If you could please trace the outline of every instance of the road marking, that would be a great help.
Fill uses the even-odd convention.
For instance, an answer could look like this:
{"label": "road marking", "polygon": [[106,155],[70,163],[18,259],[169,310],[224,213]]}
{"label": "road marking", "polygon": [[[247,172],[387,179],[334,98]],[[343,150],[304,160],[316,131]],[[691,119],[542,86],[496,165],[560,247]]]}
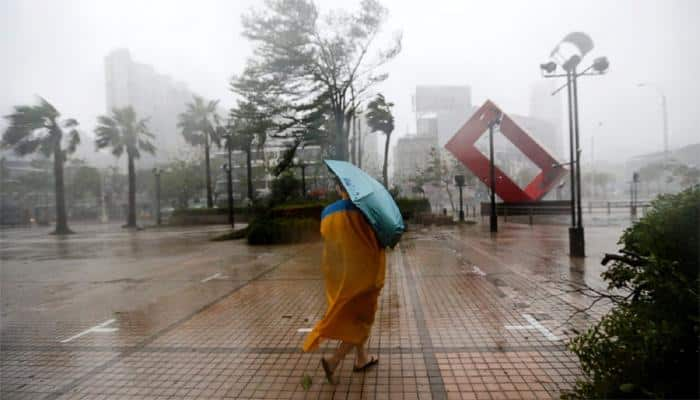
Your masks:
{"label": "road marking", "polygon": [[507,325],[504,327],[508,330],[536,330],[540,332],[546,338],[551,341],[556,341],[560,339],[550,332],[547,328],[542,325],[533,317],[529,314],[522,314],[523,318],[530,324],[528,325]]}
{"label": "road marking", "polygon": [[302,333],[308,333],[312,331],[312,328],[301,328],[297,330],[297,332]]}
{"label": "road marking", "polygon": [[221,273],[216,273],[202,280],[201,279],[201,283],[204,283],[214,279],[220,278],[221,277]]}
{"label": "road marking", "polygon": [[115,322],[115,319],[111,319],[109,320],[90,328],[71,337],[60,341],[60,343],[67,343],[71,341],[81,337],[89,333],[110,333],[118,330],[115,328],[107,328],[107,326]]}

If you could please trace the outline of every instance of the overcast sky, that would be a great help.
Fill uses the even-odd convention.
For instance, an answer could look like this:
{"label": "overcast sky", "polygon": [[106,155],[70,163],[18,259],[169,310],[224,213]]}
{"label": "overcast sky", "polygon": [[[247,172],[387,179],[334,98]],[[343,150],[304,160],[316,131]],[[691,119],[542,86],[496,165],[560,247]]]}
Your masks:
{"label": "overcast sky", "polygon": [[[588,33],[596,43],[589,59],[605,54],[611,60],[611,70],[606,76],[582,79],[579,85],[582,142],[587,153],[591,135],[595,136],[595,157],[613,161],[662,149],[662,118],[659,95],[652,89],[635,87],[638,82],[650,82],[663,89],[668,98],[671,148],[700,142],[700,80],[700,0],[602,0],[422,1],[384,0],[391,14],[385,32],[404,31],[403,53],[386,68],[391,77],[379,89],[395,104],[397,135],[415,130],[410,97],[417,84],[470,84],[473,102],[478,105],[489,97],[510,113],[528,114],[529,87],[541,78],[538,66],[564,35],[577,29]],[[0,2],[0,112],[6,116],[12,105],[32,102],[36,93],[48,98],[64,115],[79,118],[84,131],[91,132],[96,116],[105,112],[104,56],[114,48],[129,47],[133,58],[186,83],[192,90],[208,98],[220,99],[227,108],[235,102],[228,88],[229,77],[240,72],[252,47],[241,35],[240,13],[263,2],[244,0],[150,1],[100,0],[4,0]],[[318,1],[322,10],[355,7],[356,1]]]}

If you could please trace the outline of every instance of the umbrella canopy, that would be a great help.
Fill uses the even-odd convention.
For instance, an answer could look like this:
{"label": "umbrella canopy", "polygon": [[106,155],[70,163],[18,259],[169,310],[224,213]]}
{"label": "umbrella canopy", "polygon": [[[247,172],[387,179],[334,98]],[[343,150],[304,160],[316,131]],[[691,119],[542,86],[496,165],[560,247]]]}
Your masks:
{"label": "umbrella canopy", "polygon": [[351,200],[363,213],[375,232],[382,246],[393,248],[398,242],[405,229],[404,223],[398,207],[390,194],[383,185],[360,169],[348,162],[332,160],[324,160],[329,169],[339,178]]}

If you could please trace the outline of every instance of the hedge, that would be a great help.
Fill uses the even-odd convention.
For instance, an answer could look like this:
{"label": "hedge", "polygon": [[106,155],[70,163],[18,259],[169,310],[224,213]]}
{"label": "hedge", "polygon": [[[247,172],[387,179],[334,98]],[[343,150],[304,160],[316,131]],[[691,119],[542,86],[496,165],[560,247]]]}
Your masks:
{"label": "hedge", "polygon": [[[190,208],[186,209],[175,209],[172,214],[174,216],[180,216],[184,215],[193,216],[218,215],[228,215],[228,208]],[[234,207],[234,214],[240,215],[249,213],[249,209],[246,207]]]}
{"label": "hedge", "polygon": [[322,211],[326,207],[327,203],[314,202],[312,203],[289,204],[278,206],[271,209],[269,214],[273,218],[308,218],[320,221]]}
{"label": "hedge", "polygon": [[284,244],[306,242],[320,239],[320,223],[318,219],[308,218],[274,218],[266,217],[257,219],[249,226],[247,238],[249,244],[254,245]]}
{"label": "hedge", "polygon": [[414,199],[400,198],[396,201],[403,218],[406,219],[413,219],[417,214],[421,213],[430,212],[431,208],[430,203],[427,199]]}

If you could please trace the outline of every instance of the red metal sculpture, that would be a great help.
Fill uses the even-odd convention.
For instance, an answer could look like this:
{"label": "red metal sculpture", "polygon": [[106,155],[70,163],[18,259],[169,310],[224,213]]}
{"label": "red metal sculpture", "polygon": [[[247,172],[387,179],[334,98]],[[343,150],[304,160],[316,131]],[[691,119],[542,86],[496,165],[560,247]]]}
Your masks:
{"label": "red metal sculpture", "polygon": [[475,146],[476,141],[488,130],[489,122],[496,117],[499,111],[502,115],[500,130],[504,136],[508,139],[526,156],[542,170],[523,190],[496,166],[496,182],[495,189],[496,193],[504,202],[511,203],[539,201],[549,192],[566,173],[556,160],[494,103],[488,99],[458,131],[444,147],[472,171],[485,185],[490,186],[489,172],[490,164],[489,159],[480,152]]}

